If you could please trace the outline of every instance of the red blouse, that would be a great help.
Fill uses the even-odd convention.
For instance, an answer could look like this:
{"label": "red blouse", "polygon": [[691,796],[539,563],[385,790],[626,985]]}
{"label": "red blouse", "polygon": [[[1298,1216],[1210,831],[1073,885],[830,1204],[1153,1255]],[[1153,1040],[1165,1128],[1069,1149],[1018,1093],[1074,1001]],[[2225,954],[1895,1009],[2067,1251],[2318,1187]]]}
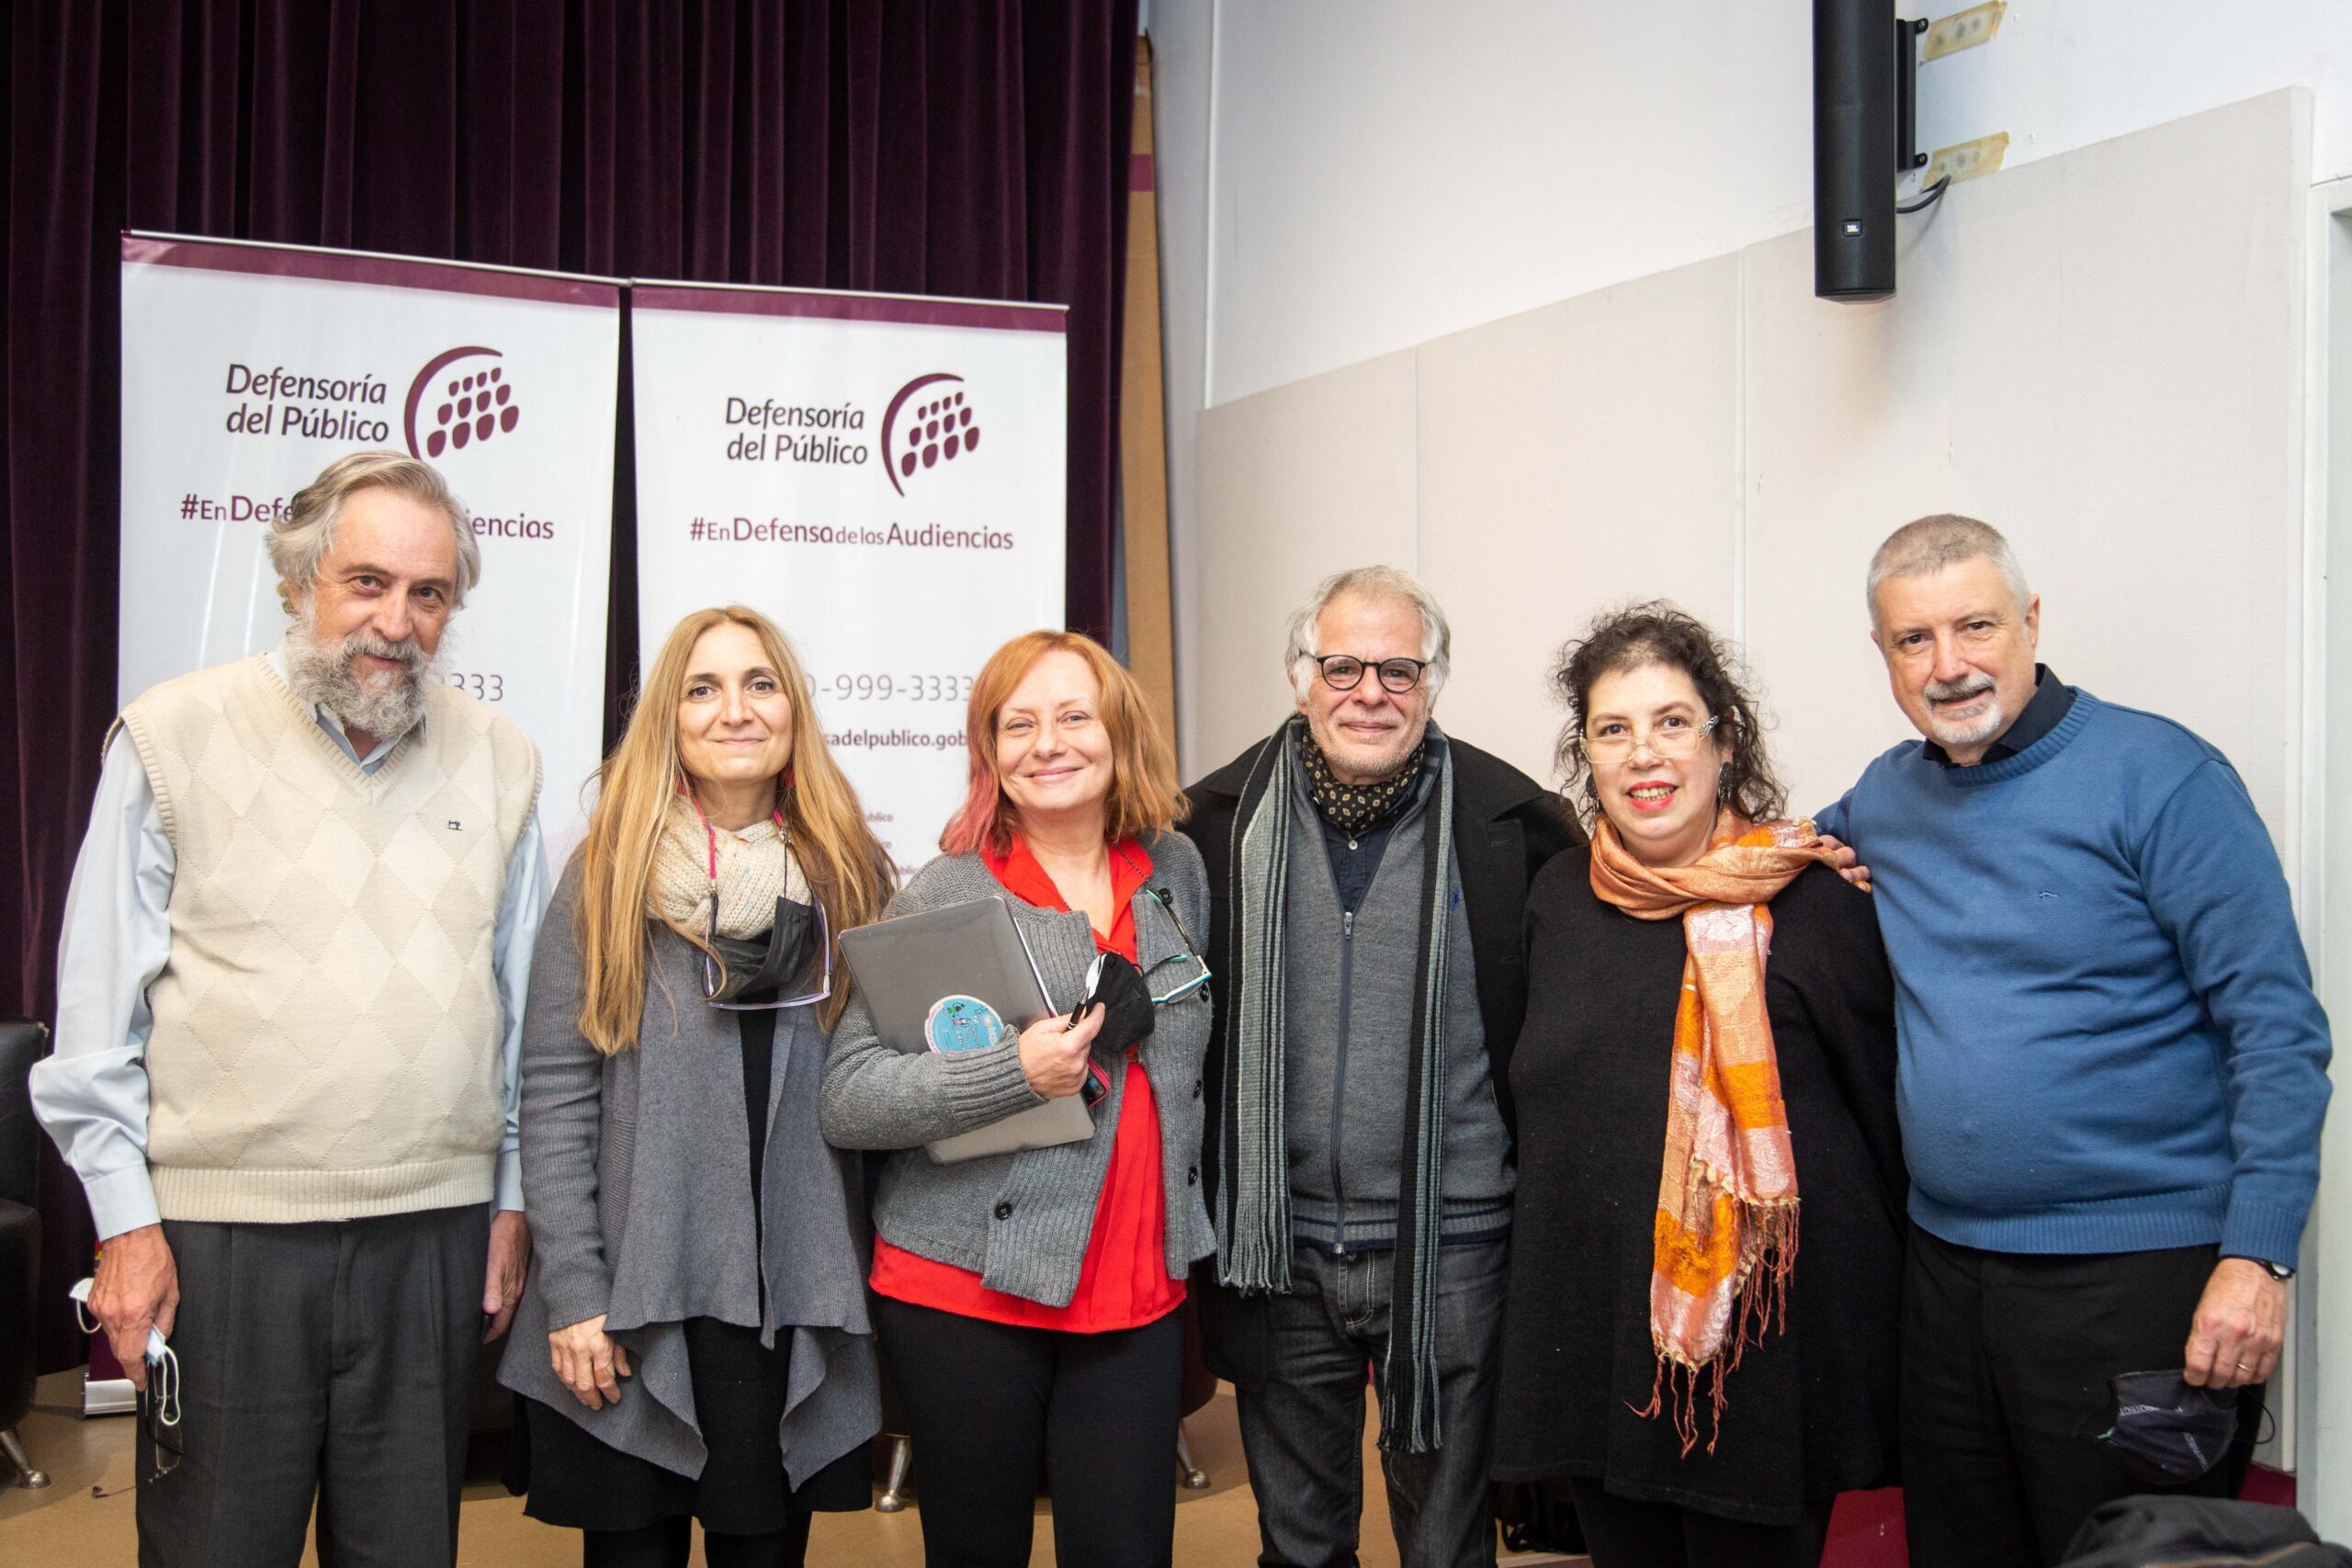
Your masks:
{"label": "red blouse", "polygon": [[[877,1293],[911,1303],[1010,1325],[1076,1332],[1107,1332],[1153,1322],[1183,1303],[1186,1284],[1168,1274],[1165,1258],[1165,1210],[1159,1121],[1148,1079],[1132,1050],[1127,1053],[1122,1111],[1075,1293],[1067,1307],[1053,1307],[984,1286],[981,1274],[918,1256],[876,1236],[870,1284]],[[1110,860],[1117,916],[1109,934],[1095,933],[1097,949],[1137,961],[1132,900],[1151,874],[1151,862],[1132,839],[1114,847]],[[989,869],[1012,895],[1039,908],[1067,912],[1069,907],[1024,840],[1017,835],[1008,857],[982,853]]]}

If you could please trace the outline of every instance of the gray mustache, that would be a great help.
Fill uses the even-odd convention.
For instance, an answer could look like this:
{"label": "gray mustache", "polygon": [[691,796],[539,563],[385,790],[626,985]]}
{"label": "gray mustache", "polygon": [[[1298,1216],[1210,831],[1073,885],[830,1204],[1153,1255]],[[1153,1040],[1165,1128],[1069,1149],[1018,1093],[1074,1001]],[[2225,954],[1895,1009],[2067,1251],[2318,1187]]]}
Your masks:
{"label": "gray mustache", "polygon": [[360,654],[401,662],[407,674],[413,677],[422,670],[426,660],[419,643],[413,639],[393,642],[364,629],[344,638],[341,647],[343,660],[347,665],[352,658]]}
{"label": "gray mustache", "polygon": [[1931,700],[1946,702],[1962,700],[1994,690],[1996,682],[1982,675],[1952,682],[1929,682],[1923,689],[1924,695]]}

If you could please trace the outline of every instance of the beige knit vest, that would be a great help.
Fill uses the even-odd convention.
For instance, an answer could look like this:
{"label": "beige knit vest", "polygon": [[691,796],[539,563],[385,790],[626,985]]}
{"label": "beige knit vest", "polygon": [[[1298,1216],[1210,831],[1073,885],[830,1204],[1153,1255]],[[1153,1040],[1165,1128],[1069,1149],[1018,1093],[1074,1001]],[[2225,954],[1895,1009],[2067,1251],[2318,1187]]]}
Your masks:
{"label": "beige knit vest", "polygon": [[429,686],[425,716],[371,776],[351,761],[264,656],[182,676],[142,694],[120,716],[143,764],[177,861],[169,907],[170,959],[150,989],[148,1158],[161,1215],[179,1221],[286,1223],[350,1219],[489,1201],[503,1124],[503,1016],[493,972],[493,935],[511,857],[532,816],[540,779],[537,751],[524,732],[483,704],[440,683]]}

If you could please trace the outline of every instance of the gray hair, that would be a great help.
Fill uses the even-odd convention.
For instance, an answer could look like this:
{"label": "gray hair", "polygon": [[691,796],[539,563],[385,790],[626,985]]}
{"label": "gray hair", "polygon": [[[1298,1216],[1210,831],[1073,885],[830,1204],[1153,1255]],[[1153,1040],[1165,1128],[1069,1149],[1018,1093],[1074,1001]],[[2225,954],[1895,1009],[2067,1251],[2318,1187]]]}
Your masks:
{"label": "gray hair", "polygon": [[293,595],[313,586],[349,497],[364,490],[379,487],[440,511],[448,518],[457,545],[458,572],[450,608],[461,607],[467,593],[481,580],[481,553],[469,513],[435,468],[424,462],[390,450],[354,452],[331,463],[296,494],[282,514],[273,519],[266,542],[271,563],[278,575],[280,602],[291,615]]}
{"label": "gray hair", "polygon": [[2010,544],[1998,530],[1978,520],[1952,513],[1923,516],[1899,528],[1883,541],[1872,557],[1866,580],[1866,605],[1874,627],[1878,623],[1877,593],[1882,584],[1892,579],[1932,574],[1964,560],[1985,558],[1995,564],[2011,592],[2021,617],[2031,600],[2025,575]]}
{"label": "gray hair", "polygon": [[1451,627],[1434,598],[1416,578],[1402,570],[1381,564],[1339,571],[1324,579],[1289,621],[1284,664],[1293,689],[1303,700],[1317,671],[1313,643],[1320,615],[1337,599],[1351,596],[1406,603],[1415,610],[1423,625],[1422,657],[1429,663],[1422,679],[1433,702],[1450,672]]}

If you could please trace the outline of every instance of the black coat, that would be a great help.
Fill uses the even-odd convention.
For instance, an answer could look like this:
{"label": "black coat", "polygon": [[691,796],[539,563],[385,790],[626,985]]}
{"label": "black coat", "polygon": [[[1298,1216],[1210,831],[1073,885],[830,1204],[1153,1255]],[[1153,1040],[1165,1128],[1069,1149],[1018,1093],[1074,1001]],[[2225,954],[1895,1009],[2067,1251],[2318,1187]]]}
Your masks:
{"label": "black coat", "polygon": [[1521,1117],[1512,1253],[1498,1394],[1496,1475],[1508,1481],[1571,1476],[1600,1480],[1611,1494],[1770,1526],[1794,1523],[1804,1503],[1884,1481],[1893,1462],[1905,1182],[1895,1113],[1893,983],[1871,899],[1823,866],[1808,867],[1777,897],[1765,994],[1800,1187],[1799,1242],[1782,1319],[1725,1377],[1719,1444],[1705,1384],[1695,1400],[1699,1443],[1686,1458],[1668,1416],[1643,1417],[1657,1374],[1647,1302],[1672,1064],[1672,1032],[1687,951],[1681,920],[1637,920],[1590,891],[1589,850],[1559,856],[1538,879],[1529,901],[1530,1010],[1511,1070]]}
{"label": "black coat", "polygon": [[[1584,842],[1584,834],[1561,798],[1501,760],[1447,736],[1454,777],[1453,846],[1472,940],[1472,958],[1487,1053],[1506,1127],[1515,1122],[1508,1082],[1510,1057],[1525,1010],[1528,980],[1521,933],[1526,899],[1535,874],[1555,853]],[[1180,829],[1195,843],[1204,863],[1210,889],[1212,970],[1219,976],[1239,973],[1235,954],[1235,829],[1242,793],[1266,746],[1289,733],[1286,726],[1187,790],[1192,814]],[[1263,1382],[1266,1362],[1264,1303],[1217,1285],[1214,1258],[1196,1266],[1191,1286],[1199,1308],[1206,1361],[1216,1373],[1252,1391]],[[1223,1069],[1231,1014],[1220,994],[1204,1069],[1205,1105],[1202,1165],[1211,1214],[1217,1212],[1216,1179],[1223,1130]]]}

